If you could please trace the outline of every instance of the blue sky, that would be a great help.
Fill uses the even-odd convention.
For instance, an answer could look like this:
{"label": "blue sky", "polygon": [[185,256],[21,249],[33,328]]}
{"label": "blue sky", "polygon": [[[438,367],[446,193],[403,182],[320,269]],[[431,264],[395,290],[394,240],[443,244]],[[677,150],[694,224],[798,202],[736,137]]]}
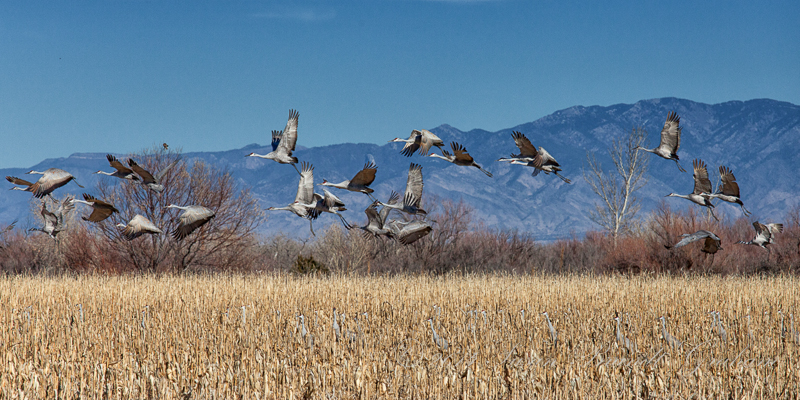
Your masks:
{"label": "blue sky", "polygon": [[608,105],[671,96],[709,103],[766,97],[800,104],[800,1],[754,2],[726,1],[695,2],[620,1],[586,2],[501,0],[483,1],[364,0],[360,1],[106,1],[62,2],[0,1],[0,135],[4,144],[0,167],[29,167],[48,157],[65,157],[74,152],[133,152],[165,141],[186,151],[212,151],[238,148],[254,142],[267,145],[269,130],[283,128],[290,108],[300,110],[299,145],[310,147],[345,142],[383,143],[417,128],[431,128],[446,123],[463,130],[478,128],[494,131],[528,122],[572,105]]}

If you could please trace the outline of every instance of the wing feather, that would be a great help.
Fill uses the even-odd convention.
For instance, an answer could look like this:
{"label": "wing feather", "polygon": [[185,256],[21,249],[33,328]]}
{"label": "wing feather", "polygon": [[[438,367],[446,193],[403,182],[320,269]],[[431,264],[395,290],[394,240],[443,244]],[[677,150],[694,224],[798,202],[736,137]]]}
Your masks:
{"label": "wing feather", "polygon": [[358,186],[368,186],[374,181],[376,176],[377,166],[374,162],[367,162],[364,168],[360,171],[351,179],[350,184]]}
{"label": "wing feather", "polygon": [[693,193],[697,195],[704,193],[712,193],[712,185],[709,179],[707,168],[705,164],[702,160],[697,159],[693,160],[694,178],[694,189]]}

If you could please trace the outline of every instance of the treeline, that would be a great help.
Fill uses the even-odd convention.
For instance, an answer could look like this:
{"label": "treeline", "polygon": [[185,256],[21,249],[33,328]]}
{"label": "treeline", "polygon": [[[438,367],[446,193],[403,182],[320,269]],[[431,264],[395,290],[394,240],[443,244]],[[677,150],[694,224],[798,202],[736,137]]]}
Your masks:
{"label": "treeline", "polygon": [[[228,222],[213,223],[189,243],[180,243],[166,237],[150,237],[129,241],[109,234],[113,221],[103,228],[84,223],[73,213],[69,228],[54,239],[42,234],[30,234],[16,228],[5,232],[0,240],[0,265],[5,274],[101,273],[106,274],[200,272],[242,272],[289,271],[300,274],[326,274],[469,273],[503,272],[512,274],[609,273],[733,274],[800,273],[800,208],[796,208],[783,219],[784,228],[768,251],[756,246],[736,244],[739,240],[751,240],[755,233],[750,221],[744,218],[718,222],[692,208],[676,211],[664,202],[629,233],[614,240],[612,236],[598,232],[590,232],[584,236],[543,243],[530,234],[511,231],[499,231],[472,221],[473,210],[463,203],[437,200],[425,206],[431,208],[426,218],[434,227],[432,233],[412,245],[405,246],[390,239],[365,236],[360,229],[346,230],[336,223],[306,241],[283,236],[257,237],[252,225],[236,234],[230,234],[238,222],[233,213]],[[722,239],[722,249],[713,255],[702,253],[703,242],[699,241],[677,249],[666,248],[678,242],[681,234],[694,232],[700,229],[712,231]],[[238,200],[257,208],[247,195]],[[229,178],[222,174],[212,176],[217,183]]]}

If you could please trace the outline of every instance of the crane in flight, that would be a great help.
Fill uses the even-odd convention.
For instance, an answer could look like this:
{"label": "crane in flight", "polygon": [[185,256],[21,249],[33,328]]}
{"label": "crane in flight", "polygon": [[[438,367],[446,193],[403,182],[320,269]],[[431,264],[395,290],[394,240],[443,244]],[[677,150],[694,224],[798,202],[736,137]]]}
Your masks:
{"label": "crane in flight", "polygon": [[315,235],[313,228],[313,221],[310,204],[314,201],[314,188],[313,165],[302,161],[301,166],[302,170],[298,184],[297,194],[294,201],[288,205],[283,207],[269,207],[267,211],[275,211],[280,210],[289,211],[300,217],[309,219],[311,234]]}
{"label": "crane in flight", "polygon": [[122,235],[128,240],[132,240],[146,233],[154,235],[164,233],[160,229],[153,224],[149,219],[141,215],[137,214],[126,224],[119,223],[115,225],[122,229]]}
{"label": "crane in flight", "polygon": [[86,193],[83,193],[84,200],[72,199],[72,204],[80,203],[81,204],[85,204],[91,206],[93,210],[89,217],[82,217],[83,220],[91,222],[99,222],[104,220],[111,216],[114,212],[119,212],[112,204],[96,198]]}
{"label": "crane in flight", "polygon": [[300,175],[301,173],[296,166],[298,159],[291,154],[295,149],[297,138],[297,130],[299,117],[299,113],[295,110],[290,110],[287,123],[283,131],[273,130],[271,143],[273,151],[265,155],[262,155],[252,152],[245,157],[256,157],[266,159],[270,159],[282,164],[291,164]]}
{"label": "crane in flight", "polygon": [[693,192],[686,195],[671,193],[664,197],[677,197],[689,200],[696,204],[707,208],[707,209],[715,220],[720,221],[713,212],[714,206],[710,200],[710,194],[712,191],[712,186],[708,176],[708,172],[705,164],[702,160],[696,159],[693,162],[693,168],[694,172],[693,176],[694,182],[694,188]]}
{"label": "crane in flight", "polygon": [[442,155],[432,153],[428,155],[430,157],[439,158],[460,166],[472,166],[477,168],[489,177],[492,177],[492,174],[478,165],[461,144],[455,142],[451,142],[451,148],[453,152],[452,154],[442,148]]}
{"label": "crane in flight", "polygon": [[33,193],[34,197],[41,198],[46,195],[48,195],[58,188],[63,186],[72,181],[81,188],[85,188],[79,184],[73,175],[61,169],[55,168],[50,168],[44,171],[38,171],[32,170],[26,173],[29,174],[39,174],[43,176],[27,188],[25,191],[29,191]]}
{"label": "crane in flight", "polygon": [[560,165],[553,156],[542,147],[536,148],[525,135],[515,130],[511,135],[520,151],[520,154],[513,154],[509,157],[502,157],[496,161],[507,162],[511,164],[522,165],[534,168],[531,176],[536,176],[542,171],[548,174],[553,173],[567,184],[571,184],[571,181],[557,172],[562,171]]}
{"label": "crane in flight", "polygon": [[730,169],[724,166],[720,166],[719,168],[721,184],[717,191],[717,192],[709,195],[710,200],[716,198],[727,202],[740,205],[742,211],[745,216],[752,214],[747,210],[746,210],[740,197],[739,187],[735,177]]}
{"label": "crane in flight", "polygon": [[179,217],[179,224],[172,234],[175,239],[180,240],[185,238],[194,231],[210,221],[216,215],[213,211],[203,206],[199,205],[180,206],[171,204],[164,208],[175,208],[183,211]]}
{"label": "crane in flight", "polygon": [[[391,236],[392,232],[388,226],[388,216],[393,209],[391,207],[383,206],[379,212],[377,208],[379,202],[376,200],[365,209],[365,213],[367,216],[367,225],[363,226],[351,226],[351,229],[358,228],[364,231],[363,233],[365,237],[370,237]],[[396,192],[393,192],[387,204],[396,204],[399,200],[399,196]]]}
{"label": "crane in flight", "polygon": [[423,190],[423,178],[421,170],[422,166],[417,164],[411,163],[409,169],[406,188],[402,202],[388,203],[378,202],[379,205],[399,210],[411,215],[425,215],[428,213],[420,207],[420,203]]}
{"label": "crane in flight", "polygon": [[737,244],[755,245],[767,250],[771,253],[770,249],[766,246],[773,244],[775,235],[783,231],[783,224],[777,223],[763,224],[757,221],[752,224],[756,232],[756,236],[750,241],[738,241]]}
{"label": "crane in flight", "polygon": [[678,248],[699,240],[704,240],[704,244],[700,251],[704,253],[704,258],[708,258],[709,254],[712,258],[711,263],[709,266],[713,264],[715,254],[720,250],[724,250],[721,246],[721,239],[715,234],[709,231],[703,230],[698,230],[697,232],[690,234],[686,233],[681,235],[682,239],[673,246],[664,245],[667,249],[674,248]]}
{"label": "crane in flight", "polygon": [[64,230],[66,227],[65,219],[68,213],[74,209],[74,206],[72,202],[72,197],[67,197],[62,202],[58,203],[58,207],[52,212],[47,209],[45,200],[42,203],[41,214],[44,222],[44,226],[39,228],[35,227],[30,229],[30,231],[39,231],[48,234],[50,237],[55,239],[57,234]]}
{"label": "crane in flight", "polygon": [[111,167],[112,167],[116,170],[111,173],[100,170],[94,173],[113,177],[126,180],[140,181],[140,178],[136,174],[131,168],[127,167],[114,156],[111,154],[107,154],[106,157]]}
{"label": "crane in flight", "polygon": [[131,158],[128,158],[128,164],[133,171],[140,177],[139,181],[141,184],[158,193],[162,193],[165,189],[162,181],[168,171],[176,165],[181,159],[177,158],[158,172],[155,176],[139,165],[136,161]]}
{"label": "crane in flight", "polygon": [[374,190],[368,186],[373,183],[375,179],[377,170],[377,165],[373,162],[367,162],[362,170],[357,173],[352,179],[343,181],[339,183],[331,183],[324,179],[319,185],[337,188],[355,192],[360,192],[365,194],[373,200],[375,200],[372,194]]}
{"label": "crane in flight", "polygon": [[422,156],[426,156],[433,146],[439,147],[440,149],[444,146],[444,142],[437,136],[431,132],[424,129],[418,130],[414,129],[411,133],[408,139],[394,138],[388,142],[404,142],[406,143],[401,151],[404,156],[408,157],[412,156],[416,151]]}
{"label": "crane in flight", "polygon": [[637,145],[636,150],[641,150],[655,154],[665,159],[674,160],[681,172],[686,172],[680,164],[678,155],[677,154],[680,144],[680,137],[682,129],[680,126],[680,117],[673,111],[668,114],[668,115],[661,133],[661,137],[659,146],[653,149],[647,149]]}

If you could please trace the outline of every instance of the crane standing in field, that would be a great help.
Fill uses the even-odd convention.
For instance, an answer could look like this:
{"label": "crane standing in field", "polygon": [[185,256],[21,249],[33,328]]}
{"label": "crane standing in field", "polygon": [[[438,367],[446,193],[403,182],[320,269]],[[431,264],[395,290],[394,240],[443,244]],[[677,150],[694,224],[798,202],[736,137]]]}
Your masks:
{"label": "crane standing in field", "polygon": [[680,164],[677,152],[680,146],[680,138],[682,129],[680,126],[680,118],[674,111],[669,113],[661,132],[661,138],[659,146],[653,149],[647,149],[637,145],[636,150],[643,150],[657,155],[665,159],[674,160],[676,164],[681,172],[686,172]]}
{"label": "crane standing in field", "polygon": [[629,339],[622,334],[620,327],[620,319],[618,315],[614,319],[615,323],[616,321],[615,334],[617,343],[622,346],[631,354],[635,354],[634,346],[630,339]]}
{"label": "crane standing in field", "polygon": [[106,157],[111,167],[115,168],[115,171],[112,173],[105,172],[101,170],[94,173],[113,177],[115,177],[120,179],[137,181],[141,180],[131,168],[127,167],[123,164],[111,154],[107,154]]}
{"label": "crane standing in field", "polygon": [[358,172],[352,179],[343,181],[339,183],[331,183],[324,179],[319,185],[337,188],[355,192],[360,192],[365,194],[373,200],[375,200],[371,193],[374,193],[373,189],[369,188],[369,185],[373,183],[375,179],[377,170],[377,165],[373,162],[368,162],[361,171]]}
{"label": "crane standing in field", "polygon": [[198,205],[180,206],[171,204],[164,208],[175,208],[183,211],[179,218],[179,224],[172,234],[175,239],[181,240],[185,238],[194,231],[210,221],[215,215],[213,211],[203,206]]}
{"label": "crane standing in field", "polygon": [[465,148],[461,144],[454,142],[450,143],[453,154],[452,154],[442,148],[442,156],[432,153],[428,155],[430,157],[439,158],[460,166],[472,166],[477,168],[489,177],[492,177],[492,174],[484,169],[474,161]]}
{"label": "crane standing in field", "polygon": [[712,186],[708,176],[708,172],[705,164],[702,160],[696,159],[693,162],[694,175],[693,173],[694,184],[694,188],[693,192],[686,195],[671,193],[664,197],[677,197],[689,200],[696,204],[707,208],[707,209],[715,220],[720,221],[713,212],[714,205],[710,202],[710,194],[712,191]]}
{"label": "crane standing in field", "polygon": [[116,226],[123,229],[122,234],[127,240],[132,240],[146,233],[151,234],[159,234],[163,233],[160,229],[153,224],[149,219],[141,215],[137,214],[126,224],[118,223]]}
{"label": "crane standing in field", "polygon": [[682,346],[682,343],[672,335],[666,330],[665,321],[665,317],[661,316],[660,315],[659,319],[661,323],[661,328],[662,336],[669,346],[674,349]]}
{"label": "crane standing in field", "polygon": [[430,328],[432,332],[432,339],[435,345],[437,345],[442,351],[448,350],[449,346],[448,341],[444,338],[438,335],[434,328],[433,323],[433,318],[429,318],[425,321],[430,324]]}
{"label": "crane standing in field", "polygon": [[405,156],[409,157],[418,151],[421,156],[426,156],[433,146],[439,147],[440,149],[444,146],[444,142],[437,136],[431,132],[425,129],[419,130],[413,130],[408,139],[396,138],[393,139],[388,142],[404,142],[406,143],[401,152]]}
{"label": "crane standing in field", "polygon": [[557,345],[558,341],[558,334],[556,330],[550,321],[548,313],[545,311],[541,313],[545,318],[551,340],[552,346],[554,347]]}
{"label": "crane standing in field", "polygon": [[272,144],[273,151],[265,155],[250,153],[245,157],[257,157],[265,159],[270,159],[282,164],[291,164],[300,175],[301,173],[296,166],[298,159],[291,154],[295,149],[297,138],[297,133],[299,114],[296,110],[290,110],[287,123],[283,131],[272,130]]}
{"label": "crane standing in field", "polygon": [[61,169],[55,168],[50,168],[42,172],[32,170],[26,173],[29,174],[39,174],[43,176],[25,190],[32,192],[35,198],[40,198],[51,193],[56,189],[61,187],[72,181],[81,188],[85,188],[79,184],[73,175]]}
{"label": "crane standing in field", "polygon": [[83,193],[84,200],[74,199],[72,200],[72,204],[79,203],[91,206],[93,210],[89,217],[82,217],[83,220],[91,222],[99,222],[104,220],[111,216],[114,212],[119,212],[112,204],[95,198],[87,193]]}

